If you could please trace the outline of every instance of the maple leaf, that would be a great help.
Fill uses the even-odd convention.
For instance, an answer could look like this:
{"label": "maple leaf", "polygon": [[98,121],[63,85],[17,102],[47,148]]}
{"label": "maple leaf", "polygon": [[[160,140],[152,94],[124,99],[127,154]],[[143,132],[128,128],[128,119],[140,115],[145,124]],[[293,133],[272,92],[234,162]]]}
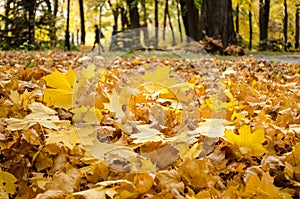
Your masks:
{"label": "maple leaf", "polygon": [[85,175],[85,176],[89,182],[96,183],[101,181],[106,180],[109,174],[109,170],[108,166],[102,163],[98,163],[96,164],[91,165],[81,168],[80,170],[83,175]]}
{"label": "maple leaf", "polygon": [[176,170],[163,170],[158,172],[157,171],[156,177],[158,180],[159,181],[158,186],[159,187],[163,189],[167,189],[170,190],[175,189],[180,191],[181,192],[183,191],[184,187],[184,183],[182,182],[180,173]]}
{"label": "maple leaf", "polygon": [[14,194],[16,192],[16,188],[14,184],[17,180],[15,176],[12,174],[8,172],[2,171],[0,167],[0,187],[6,192],[10,194]]}
{"label": "maple leaf", "polygon": [[269,172],[267,172],[263,174],[263,175],[260,180],[257,174],[253,174],[247,181],[246,183],[246,187],[245,192],[241,194],[242,196],[247,197],[251,197],[255,196],[255,198],[262,198],[260,199],[267,198],[274,199],[279,198],[279,192],[280,194],[279,188],[278,188],[273,184],[274,180],[274,178],[270,176]]}
{"label": "maple leaf", "polygon": [[44,199],[59,198],[63,198],[64,196],[64,191],[58,190],[47,190],[46,192],[38,194],[36,198],[37,199]]}
{"label": "maple leaf", "polygon": [[70,67],[68,71],[65,75],[57,70],[56,70],[51,74],[44,77],[42,78],[46,81],[46,85],[51,88],[46,88],[44,91],[44,101],[48,106],[52,106],[61,108],[65,108],[67,110],[71,108],[72,107],[73,87],[74,84],[76,79],[76,74]]}
{"label": "maple leaf", "polygon": [[209,171],[208,166],[207,166],[205,161],[204,160],[192,159],[186,159],[182,164],[180,168],[179,168],[182,172],[182,177],[192,186],[199,188],[206,188],[210,185],[215,183],[215,179],[214,179],[209,175]]}
{"label": "maple leaf", "polygon": [[157,67],[153,74],[151,74],[148,72],[146,72],[143,78],[146,82],[151,82],[161,84],[161,83],[165,85],[173,85],[177,83],[178,81],[175,79],[171,79],[170,76],[170,67],[164,66],[160,66],[162,67]]}
{"label": "maple leaf", "polygon": [[72,149],[74,145],[78,144],[82,142],[80,138],[76,129],[69,131],[52,131],[47,135],[47,139],[46,140],[47,144],[62,142],[63,142],[65,146],[66,146],[70,149]]}
{"label": "maple leaf", "polygon": [[28,115],[23,118],[24,119],[13,118],[9,118],[5,119],[5,120],[7,124],[7,130],[15,131],[18,130],[26,130],[30,128],[32,126],[36,124],[39,124],[44,127],[51,129],[58,129],[58,124],[67,124],[70,122],[65,120],[60,120],[55,111],[40,103],[36,102],[33,103],[28,105],[28,107],[32,112]]}
{"label": "maple leaf", "polygon": [[238,129],[239,135],[235,134],[232,130],[228,130],[226,131],[224,136],[226,140],[232,143],[237,145],[242,153],[255,156],[259,156],[263,155],[266,151],[266,150],[262,145],[262,143],[266,140],[264,137],[264,130],[260,128],[260,129],[255,130],[252,134],[251,131],[250,126],[246,125],[244,125]]}
{"label": "maple leaf", "polygon": [[149,174],[145,173],[141,173],[139,174],[134,174],[134,177],[133,182],[135,186],[140,193],[145,193],[150,190],[152,186],[154,183],[154,179]]}
{"label": "maple leaf", "polygon": [[31,94],[27,89],[26,89],[23,94],[20,94],[16,91],[12,91],[10,95],[10,98],[13,103],[14,104],[19,108],[21,108],[27,106],[30,100]]}
{"label": "maple leaf", "polygon": [[47,182],[45,186],[47,190],[60,190],[65,192],[63,193],[72,193],[79,188],[79,183],[81,176],[80,170],[75,168],[74,168],[68,164],[67,164],[65,168],[66,172],[58,171],[54,174],[53,178],[48,182]]}
{"label": "maple leaf", "polygon": [[107,195],[110,198],[114,198],[114,194],[115,196],[117,193],[116,188],[114,187],[110,188],[102,187],[95,187],[97,188],[92,188],[87,190],[73,193],[74,196],[82,196],[87,199],[103,198],[107,198]]}
{"label": "maple leaf", "polygon": [[136,139],[132,142],[136,144],[151,142],[158,142],[162,141],[164,136],[157,129],[151,128],[150,129],[150,125],[138,125],[137,127],[140,132],[140,133],[133,134],[130,136],[132,139]]}

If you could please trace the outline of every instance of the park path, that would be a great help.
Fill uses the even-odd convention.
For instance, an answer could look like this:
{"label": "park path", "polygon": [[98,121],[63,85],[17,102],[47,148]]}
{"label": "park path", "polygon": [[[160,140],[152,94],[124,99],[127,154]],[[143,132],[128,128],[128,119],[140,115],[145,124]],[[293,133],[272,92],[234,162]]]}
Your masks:
{"label": "park path", "polygon": [[283,63],[300,63],[300,54],[298,55],[278,55],[280,56],[274,55],[251,55],[245,57],[254,58],[257,60],[265,60],[276,63],[278,62]]}

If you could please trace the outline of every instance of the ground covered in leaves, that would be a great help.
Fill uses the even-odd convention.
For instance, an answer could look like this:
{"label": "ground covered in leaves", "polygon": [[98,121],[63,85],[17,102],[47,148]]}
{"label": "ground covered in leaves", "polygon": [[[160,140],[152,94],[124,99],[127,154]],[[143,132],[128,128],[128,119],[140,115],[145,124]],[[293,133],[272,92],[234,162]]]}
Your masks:
{"label": "ground covered in leaves", "polygon": [[[300,64],[284,64],[248,59],[236,61],[205,60],[200,63],[205,66],[198,68],[190,60],[152,57],[144,58],[113,58],[109,64],[99,57],[88,57],[79,53],[47,52],[24,53],[20,52],[0,52],[0,198],[35,198],[44,199],[67,198],[165,198],[295,198],[299,198],[300,191]],[[122,146],[115,152],[108,151],[115,147]],[[141,72],[141,77],[135,76],[136,71]],[[208,75],[209,71],[217,71]],[[97,66],[104,63],[105,67]],[[94,86],[90,91],[86,89]]]}

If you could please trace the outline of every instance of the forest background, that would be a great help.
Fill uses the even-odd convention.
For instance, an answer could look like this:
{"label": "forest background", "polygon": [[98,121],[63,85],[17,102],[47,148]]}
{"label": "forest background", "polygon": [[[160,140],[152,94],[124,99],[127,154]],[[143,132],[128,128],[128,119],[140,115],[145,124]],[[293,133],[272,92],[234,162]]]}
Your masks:
{"label": "forest background", "polygon": [[[92,45],[94,38],[94,25],[98,24],[105,36],[103,42],[105,46],[109,46],[113,25],[116,24],[118,32],[133,28],[150,27],[159,27],[182,33],[196,40],[202,39],[206,36],[222,40],[224,48],[229,44],[237,44],[249,49],[270,50],[295,49],[299,48],[299,4],[294,0],[218,0],[214,1],[198,0],[87,0],[34,0],[30,1],[18,0],[0,0],[0,48],[5,49],[17,48],[27,41],[38,49],[58,46],[64,47],[67,40],[71,42],[71,46],[84,44]],[[175,38],[177,43],[183,38]],[[227,36],[222,33],[228,31]],[[219,24],[224,24],[227,29]]]}

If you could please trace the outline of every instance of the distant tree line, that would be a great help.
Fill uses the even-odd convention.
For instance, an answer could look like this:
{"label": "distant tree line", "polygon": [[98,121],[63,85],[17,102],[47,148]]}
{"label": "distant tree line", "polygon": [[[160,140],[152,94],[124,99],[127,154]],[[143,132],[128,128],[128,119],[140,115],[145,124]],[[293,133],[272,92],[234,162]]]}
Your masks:
{"label": "distant tree line", "polygon": [[[152,0],[148,1],[144,0],[67,0],[77,2],[80,16],[74,16],[80,19],[81,44],[85,44],[86,31],[85,28],[85,10],[87,6],[94,5],[95,9],[101,10],[104,6],[106,12],[111,12],[114,24],[118,30],[123,31],[130,29],[143,28],[143,32],[138,32],[138,37],[142,33],[147,45],[149,35],[147,28],[151,25],[157,27],[169,27],[173,34],[173,44],[175,44],[174,29],[178,28],[179,33],[184,33],[190,38],[197,41],[205,38],[206,36],[221,40],[224,47],[230,44],[237,44],[240,33],[239,19],[240,13],[240,6],[248,4],[249,32],[249,48],[252,49],[253,20],[251,7],[254,2],[259,2],[259,38],[261,45],[268,40],[268,32],[271,0],[162,0]],[[67,11],[66,6],[60,6],[66,4],[66,0],[3,0],[0,16],[0,47],[3,49],[16,48],[26,42],[33,44],[37,47],[44,44],[51,46],[55,46],[57,42],[58,29],[65,28],[59,21],[59,12],[63,13]],[[284,11],[283,26],[284,44],[288,44],[288,15],[287,8],[291,0],[281,0]],[[295,15],[295,48],[299,48],[299,5],[296,5]],[[158,33],[155,32],[156,41],[158,41]],[[182,34],[180,40],[183,40]],[[233,7],[233,2],[236,7]]]}
{"label": "distant tree line", "polygon": [[[47,38],[46,40],[53,46],[56,41],[57,37],[57,33],[56,20],[58,13],[59,4],[58,0],[5,0],[3,7],[5,12],[0,15],[0,43],[1,47],[5,49],[10,48],[14,48],[19,46],[27,41],[32,44],[37,44],[36,36],[38,35],[44,39]],[[40,30],[37,34],[36,30]],[[38,42],[42,42],[40,39]]]}

